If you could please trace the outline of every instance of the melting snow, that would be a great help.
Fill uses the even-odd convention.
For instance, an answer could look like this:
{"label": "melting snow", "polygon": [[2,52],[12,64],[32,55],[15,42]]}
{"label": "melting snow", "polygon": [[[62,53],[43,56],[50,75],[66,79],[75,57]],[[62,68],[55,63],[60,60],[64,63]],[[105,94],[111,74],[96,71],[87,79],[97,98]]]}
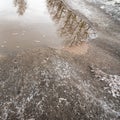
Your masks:
{"label": "melting snow", "polygon": [[109,91],[112,95],[114,97],[119,97],[120,95],[120,76],[116,75],[111,75],[107,74],[101,70],[100,71],[97,67],[96,69],[93,69],[92,72],[94,72],[97,79],[97,80],[104,81],[106,82],[110,89],[110,91]]}

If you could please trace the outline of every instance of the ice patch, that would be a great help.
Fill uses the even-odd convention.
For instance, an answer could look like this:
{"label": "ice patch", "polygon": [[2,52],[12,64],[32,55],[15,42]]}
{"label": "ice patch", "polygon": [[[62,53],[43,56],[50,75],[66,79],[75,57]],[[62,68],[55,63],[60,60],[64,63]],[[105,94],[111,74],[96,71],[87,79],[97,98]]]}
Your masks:
{"label": "ice patch", "polygon": [[99,5],[101,9],[104,9],[106,13],[107,13],[113,17],[113,18],[118,20],[119,22],[120,20],[120,0],[87,0],[87,1],[92,3],[95,4]]}
{"label": "ice patch", "polygon": [[110,93],[111,92],[113,96],[114,97],[119,97],[120,95],[120,76],[116,75],[109,75],[109,78],[108,79],[104,77],[104,78],[100,80],[103,80],[108,83],[108,84],[111,89]]}

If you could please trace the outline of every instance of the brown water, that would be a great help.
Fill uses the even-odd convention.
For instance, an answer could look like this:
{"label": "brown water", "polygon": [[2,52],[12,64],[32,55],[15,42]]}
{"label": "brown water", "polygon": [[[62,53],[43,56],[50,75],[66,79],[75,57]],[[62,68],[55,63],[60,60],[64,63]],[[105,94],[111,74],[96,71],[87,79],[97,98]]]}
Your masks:
{"label": "brown water", "polygon": [[[74,45],[75,46],[80,44],[84,41],[88,41],[90,39],[91,33],[92,28],[88,21],[84,20],[82,17],[78,16],[71,10],[61,1],[47,0],[40,0],[42,1],[34,0],[27,0],[29,1],[21,0],[10,0],[6,1],[1,1],[0,4],[0,54],[12,53],[26,49],[36,48],[42,46],[50,47],[55,48],[63,48],[65,45],[70,46]],[[78,54],[80,50],[84,48],[85,50],[82,51],[87,51],[88,47],[81,47],[81,44],[79,49],[78,48],[78,47],[73,50],[71,49],[73,48],[64,49],[68,51],[72,51],[72,52],[77,50]]]}
{"label": "brown water", "polygon": [[52,21],[47,9],[46,0],[30,0],[26,2],[22,0],[6,0],[1,0],[0,3],[0,54],[5,54],[18,51],[25,49],[34,48],[42,46],[53,47],[61,47],[62,43],[62,39],[59,38],[57,34],[57,29],[55,23]]}
{"label": "brown water", "polygon": [[[97,45],[97,51],[99,51],[99,48],[103,50],[105,49],[108,53],[106,54],[111,54],[115,57],[119,57],[119,48],[120,43],[119,38],[119,26],[107,16],[103,12],[97,11],[96,11],[97,15],[98,13],[104,16],[104,21],[106,21],[106,19],[110,19],[111,22],[109,23],[108,27],[102,26],[103,27],[98,27],[92,24],[98,20],[95,20],[91,21],[85,17],[81,14],[77,14],[77,12],[69,7],[69,5],[64,3],[65,2],[54,0],[40,0],[42,1],[36,0],[27,0],[29,1],[21,0],[6,0],[8,1],[1,0],[0,3],[0,56],[3,54],[8,54],[20,51],[25,49],[29,49],[38,48],[42,46],[56,48],[63,48],[68,51],[77,54],[83,54],[87,53],[91,45],[92,45],[92,49],[95,49]],[[92,39],[96,39],[90,44],[86,44],[86,41],[88,41]],[[90,53],[91,59],[94,53]],[[100,18],[96,16],[96,14],[94,14],[95,19],[96,18]],[[97,31],[97,39],[96,36],[96,29]],[[113,24],[110,23],[115,23]]]}

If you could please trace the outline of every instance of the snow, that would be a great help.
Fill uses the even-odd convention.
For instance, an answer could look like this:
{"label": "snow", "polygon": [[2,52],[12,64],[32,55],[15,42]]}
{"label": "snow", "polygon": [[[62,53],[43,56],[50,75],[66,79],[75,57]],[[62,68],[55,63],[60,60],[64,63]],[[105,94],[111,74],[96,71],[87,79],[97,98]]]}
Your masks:
{"label": "snow", "polygon": [[97,3],[97,2],[107,5],[113,5],[113,7],[116,3],[120,3],[120,0],[88,0],[91,2]]}
{"label": "snow", "polygon": [[[67,56],[67,54],[64,56],[60,55],[63,53],[58,53],[50,49],[45,50],[39,49],[41,50],[31,51],[19,55],[8,62],[0,71],[0,75],[4,82],[4,87],[2,81],[0,82],[1,90],[1,95],[2,95],[0,104],[2,109],[1,110],[2,114],[0,119],[7,120],[10,114],[18,118],[15,119],[21,119],[33,120],[40,117],[46,113],[46,116],[49,117],[49,113],[52,114],[51,118],[56,117],[63,119],[58,115],[66,115],[73,119],[77,117],[80,118],[82,114],[87,118],[100,119],[105,118],[105,120],[109,118],[112,120],[113,116],[116,120],[120,115],[119,108],[119,103],[113,100],[119,100],[118,96],[115,92],[119,90],[119,76],[115,75],[109,75],[98,69],[94,69],[93,71],[95,74],[95,79],[86,80],[81,78],[84,73],[82,67],[74,63],[76,62],[71,56]],[[105,90],[101,87],[101,83],[105,83],[103,84],[108,86],[104,89],[109,90],[105,97]],[[8,79],[6,79],[6,76],[2,76],[8,71]],[[108,99],[108,93],[110,95],[112,103]],[[114,90],[113,92],[109,93],[110,90]],[[58,112],[55,111],[57,108]],[[117,88],[118,89],[114,89],[114,87]],[[117,97],[114,97],[114,93],[115,95]],[[8,98],[7,100],[4,98]]]}
{"label": "snow", "polygon": [[103,9],[106,13],[110,15],[116,20],[120,21],[120,0],[88,0],[88,2],[94,3],[99,5],[101,9]]}
{"label": "snow", "polygon": [[[98,13],[98,9],[96,7],[92,6],[91,6],[88,4],[83,0],[65,0],[68,5],[72,8],[74,9],[72,10],[76,10],[80,12],[78,13],[81,13],[83,15],[91,22],[95,25],[99,25],[97,26],[101,27],[99,26],[106,27],[109,25],[106,23],[106,20],[109,21],[104,14],[99,11],[99,15]],[[104,19],[105,17],[106,19]]]}
{"label": "snow", "polygon": [[[66,78],[70,78],[72,69],[67,62],[65,62],[60,60],[56,60],[58,61],[54,61],[55,65],[55,72],[56,70],[58,74],[62,79]],[[62,68],[64,69],[61,69]]]}
{"label": "snow", "polygon": [[[115,0],[111,2],[112,1],[100,0],[101,1],[97,0],[85,0],[87,1],[83,0],[64,0],[66,3],[67,4],[74,10],[76,10],[83,15],[91,22],[96,26],[97,25],[100,29],[101,27],[104,28],[108,27],[108,25],[113,21],[108,17],[109,16],[105,14],[105,12],[109,14],[111,16],[116,20],[120,20],[120,4],[119,6],[120,0]],[[102,10],[103,8],[105,11],[104,13]],[[95,6],[100,5],[97,7]],[[100,9],[97,8],[99,7]]]}
{"label": "snow", "polygon": [[104,88],[105,90],[108,89],[108,92],[112,94],[112,96],[116,98],[116,97],[120,97],[120,76],[118,75],[112,75],[108,74],[97,68],[92,71],[95,72],[95,75],[97,79],[96,80],[102,81],[106,83],[106,84],[109,86]]}

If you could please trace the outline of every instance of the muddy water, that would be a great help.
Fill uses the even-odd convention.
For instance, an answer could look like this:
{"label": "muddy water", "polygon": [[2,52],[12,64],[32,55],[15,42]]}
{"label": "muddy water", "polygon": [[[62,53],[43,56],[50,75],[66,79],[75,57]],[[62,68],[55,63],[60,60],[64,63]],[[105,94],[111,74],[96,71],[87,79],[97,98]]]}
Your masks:
{"label": "muddy water", "polygon": [[1,0],[0,3],[0,54],[7,54],[13,52],[20,51],[24,49],[34,48],[42,46],[53,47],[61,47],[62,43],[62,41],[58,36],[56,30],[56,26],[51,19],[50,14],[49,16],[48,10],[46,4],[46,0],[37,0],[21,1],[22,2],[15,0],[10,0],[4,1],[6,0]]}

